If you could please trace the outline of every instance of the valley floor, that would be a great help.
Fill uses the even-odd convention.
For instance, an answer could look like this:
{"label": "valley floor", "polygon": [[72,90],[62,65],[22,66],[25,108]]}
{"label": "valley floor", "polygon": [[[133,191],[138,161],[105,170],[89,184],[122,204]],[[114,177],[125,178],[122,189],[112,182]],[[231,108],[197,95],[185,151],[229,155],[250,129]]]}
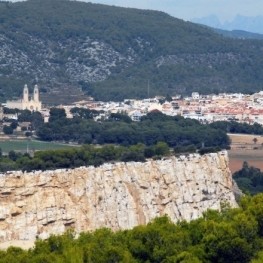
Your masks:
{"label": "valley floor", "polygon": [[231,145],[231,150],[228,150],[230,163],[229,162],[230,169],[232,173],[241,169],[244,161],[247,161],[250,166],[253,166],[259,168],[263,171],[263,136],[254,135],[238,134],[228,134],[230,137],[232,142]]}

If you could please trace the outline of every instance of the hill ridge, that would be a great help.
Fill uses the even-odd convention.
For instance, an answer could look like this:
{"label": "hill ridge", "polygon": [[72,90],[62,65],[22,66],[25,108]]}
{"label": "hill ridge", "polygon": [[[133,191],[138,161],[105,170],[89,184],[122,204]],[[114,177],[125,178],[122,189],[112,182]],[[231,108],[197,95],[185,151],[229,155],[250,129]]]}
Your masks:
{"label": "hill ridge", "polygon": [[[33,84],[38,83],[41,88],[48,91],[57,87],[55,83],[71,86],[72,90],[82,88],[83,92],[100,100],[121,100],[125,98],[144,98],[148,96],[147,87],[148,79],[151,84],[151,96],[162,95],[189,94],[193,91],[204,93],[240,91],[248,93],[263,90],[263,42],[258,40],[245,40],[225,38],[207,28],[172,17],[162,12],[110,6],[72,1],[49,1],[32,0],[30,1],[4,4],[0,4],[0,36],[1,40],[0,51],[0,101],[20,95],[24,83]],[[166,63],[159,66],[155,63],[164,57]]]}

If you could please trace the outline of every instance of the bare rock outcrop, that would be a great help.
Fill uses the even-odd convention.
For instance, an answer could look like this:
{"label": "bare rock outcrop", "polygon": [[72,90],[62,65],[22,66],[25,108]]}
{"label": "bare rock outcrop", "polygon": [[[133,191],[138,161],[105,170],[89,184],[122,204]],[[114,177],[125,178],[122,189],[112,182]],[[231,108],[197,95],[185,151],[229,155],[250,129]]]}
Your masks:
{"label": "bare rock outcrop", "polygon": [[77,233],[102,227],[108,227],[114,229],[128,229],[140,224],[144,224],[156,217],[167,214],[174,221],[195,219],[201,216],[203,212],[210,208],[219,209],[222,201],[227,201],[232,206],[236,206],[233,190],[233,183],[228,164],[227,152],[223,151],[218,153],[213,153],[202,156],[194,154],[188,156],[172,157],[161,160],[149,160],[143,163],[136,162],[122,163],[108,163],[96,168],[92,166],[73,169],[64,169],[52,171],[37,171],[28,173],[18,172],[11,172],[0,175],[0,241],[19,240],[33,240],[37,237],[46,238],[51,234],[59,234],[70,228],[74,228]]}

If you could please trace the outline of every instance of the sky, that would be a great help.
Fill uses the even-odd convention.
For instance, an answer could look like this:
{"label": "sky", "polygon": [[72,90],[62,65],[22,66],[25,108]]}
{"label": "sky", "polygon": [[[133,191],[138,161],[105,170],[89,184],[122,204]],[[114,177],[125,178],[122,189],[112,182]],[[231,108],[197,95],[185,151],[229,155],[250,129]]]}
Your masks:
{"label": "sky", "polygon": [[150,9],[162,11],[166,12],[175,17],[180,18],[186,20],[190,20],[194,18],[198,18],[207,16],[212,15],[216,15],[222,22],[227,20],[231,20],[237,15],[250,16],[254,16],[263,15],[263,0],[88,0],[89,2],[120,6],[127,7],[132,7],[144,9]]}
{"label": "sky", "polygon": [[[222,22],[231,20],[237,15],[250,16],[254,16],[263,15],[263,0],[81,0],[84,2],[88,2],[105,4],[126,7],[131,7],[143,9],[149,9],[163,11],[175,17],[180,18],[186,20],[190,20],[194,18],[198,18],[207,16],[212,15],[216,15]],[[19,0],[12,0],[13,3]]]}

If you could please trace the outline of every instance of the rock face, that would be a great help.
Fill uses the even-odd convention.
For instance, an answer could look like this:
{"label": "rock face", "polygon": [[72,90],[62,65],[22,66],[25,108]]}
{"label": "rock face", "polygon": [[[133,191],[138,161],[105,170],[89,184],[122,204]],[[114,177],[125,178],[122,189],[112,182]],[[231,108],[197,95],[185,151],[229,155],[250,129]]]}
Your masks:
{"label": "rock face", "polygon": [[[94,82],[105,80],[112,72],[116,68],[126,68],[135,63],[136,55],[133,49],[129,46],[127,54],[122,54],[117,51],[110,45],[96,39],[92,39],[88,37],[85,39],[69,39],[66,41],[61,41],[47,40],[29,35],[26,36],[28,46],[33,47],[26,50],[17,47],[17,43],[5,35],[0,33],[0,40],[2,44],[0,46],[0,72],[5,72],[5,77],[15,78],[18,76],[30,76],[29,78],[33,78],[45,82],[49,81],[54,82],[64,80],[66,74],[68,81],[75,82],[79,81]],[[60,77],[58,76],[60,71]]]}
{"label": "rock face", "polygon": [[189,220],[197,218],[205,211],[210,208],[215,209],[220,209],[220,203],[225,200],[232,206],[236,206],[233,191],[233,183],[230,171],[228,167],[228,159],[227,152],[223,152],[209,154],[202,156],[196,154],[187,156],[171,157],[161,160],[149,160],[143,164],[137,162],[105,164],[97,168],[93,167],[82,167],[75,169],[48,171],[38,171],[29,173],[17,172],[9,172],[0,176],[0,241],[17,240],[33,240],[37,237],[45,238],[52,234],[59,234],[72,227],[78,232],[104,227],[109,227],[115,230],[120,229],[128,229],[140,224],[144,224],[156,217],[167,214],[174,222],[183,219]]}

